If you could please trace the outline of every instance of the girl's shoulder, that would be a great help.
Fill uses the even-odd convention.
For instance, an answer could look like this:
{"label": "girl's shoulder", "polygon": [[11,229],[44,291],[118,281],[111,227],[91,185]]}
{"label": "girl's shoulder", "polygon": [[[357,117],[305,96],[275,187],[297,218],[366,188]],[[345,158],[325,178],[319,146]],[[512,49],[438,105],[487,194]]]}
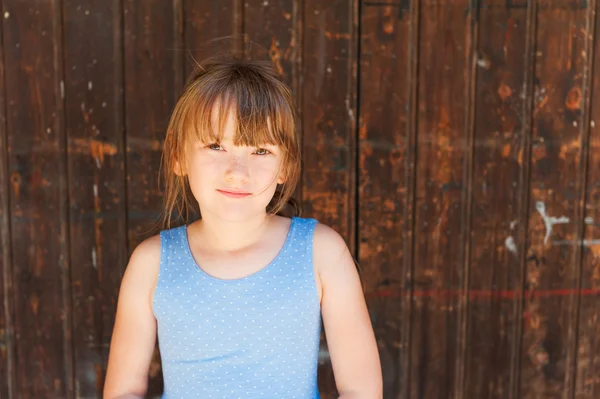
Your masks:
{"label": "girl's shoulder", "polygon": [[140,272],[148,273],[148,269],[153,269],[155,268],[158,273],[158,268],[160,260],[161,248],[161,238],[159,233],[144,240],[136,246],[130,257],[129,263],[126,269],[132,269],[133,272],[137,272],[141,268]]}

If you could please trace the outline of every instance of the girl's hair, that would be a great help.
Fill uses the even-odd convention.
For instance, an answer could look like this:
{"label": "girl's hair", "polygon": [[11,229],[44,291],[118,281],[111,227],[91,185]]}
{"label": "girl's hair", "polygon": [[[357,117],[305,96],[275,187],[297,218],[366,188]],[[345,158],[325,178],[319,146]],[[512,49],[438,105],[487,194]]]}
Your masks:
{"label": "girl's hair", "polygon": [[[191,141],[198,140],[207,143],[218,143],[222,141],[224,129],[229,112],[233,111],[236,122],[234,144],[256,147],[267,144],[278,145],[282,152],[282,165],[285,182],[277,187],[276,193],[267,208],[268,214],[277,214],[287,204],[291,206],[294,214],[299,215],[299,208],[291,197],[300,177],[300,146],[295,127],[296,118],[291,91],[278,75],[270,63],[239,59],[232,56],[222,56],[201,62],[191,74],[175,106],[169,122],[163,148],[162,168],[165,181],[164,206],[161,221],[163,228],[170,228],[173,217],[182,217],[185,223],[189,222],[191,213],[201,215],[190,189],[186,171],[186,149]],[[213,126],[213,111],[217,109],[217,125]],[[175,174],[176,163],[180,165],[183,173]]]}

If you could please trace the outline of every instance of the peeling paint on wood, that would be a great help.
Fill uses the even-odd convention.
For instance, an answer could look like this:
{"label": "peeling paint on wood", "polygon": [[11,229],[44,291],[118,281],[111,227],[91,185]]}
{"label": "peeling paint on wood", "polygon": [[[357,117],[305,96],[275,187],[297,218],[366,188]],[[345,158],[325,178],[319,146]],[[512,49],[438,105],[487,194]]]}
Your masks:
{"label": "peeling paint on wood", "polygon": [[[580,148],[582,148],[587,105],[566,107],[565,103],[572,104],[571,92],[590,85],[585,53],[590,53],[588,10],[579,8],[540,7],[535,16],[537,25],[535,41],[538,52],[535,58],[535,91],[536,95],[532,129],[532,148],[530,194],[530,210],[525,287],[531,290],[564,289],[577,289],[580,272],[581,246],[548,246],[549,240],[578,240],[582,238],[583,210],[580,205],[584,190],[582,176],[584,169]],[[574,370],[571,366],[576,355],[574,328],[577,322],[576,295],[525,298],[523,311],[526,316],[523,321],[519,396],[524,397],[563,398],[572,396]],[[550,1],[546,5],[557,6],[560,2]],[[565,146],[574,150],[564,150]]]}

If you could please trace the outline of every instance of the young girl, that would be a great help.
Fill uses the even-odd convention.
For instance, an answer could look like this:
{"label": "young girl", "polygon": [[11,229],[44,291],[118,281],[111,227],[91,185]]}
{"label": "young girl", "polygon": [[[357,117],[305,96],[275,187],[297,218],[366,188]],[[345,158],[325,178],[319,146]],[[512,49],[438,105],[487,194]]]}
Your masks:
{"label": "young girl", "polygon": [[[294,128],[294,110],[290,91],[268,64],[232,59],[223,59],[202,64],[191,77],[173,111],[164,145],[164,168],[166,175],[164,230],[158,235],[145,240],[134,251],[122,280],[104,390],[104,398],[139,398],[146,394],[148,372],[157,337],[160,348],[164,381],[164,398],[243,398],[310,399],[319,398],[317,383],[318,353],[322,319],[338,392],[343,399],[373,399],[382,397],[382,378],[377,347],[355,264],[342,238],[334,230],[311,219],[276,215],[290,199],[300,175],[299,139]],[[176,208],[187,217],[196,206],[201,214],[197,221],[171,229],[171,216]]]}

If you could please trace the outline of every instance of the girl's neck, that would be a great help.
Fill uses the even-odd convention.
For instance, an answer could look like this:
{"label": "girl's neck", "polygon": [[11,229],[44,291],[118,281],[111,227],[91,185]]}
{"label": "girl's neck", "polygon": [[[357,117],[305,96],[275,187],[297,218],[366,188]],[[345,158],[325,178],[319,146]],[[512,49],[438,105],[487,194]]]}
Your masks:
{"label": "girl's neck", "polygon": [[263,214],[246,220],[237,222],[228,221],[211,215],[207,215],[193,225],[192,234],[202,238],[196,242],[207,250],[218,252],[236,252],[247,248],[258,242],[265,232],[270,224],[272,217],[266,214]]}

